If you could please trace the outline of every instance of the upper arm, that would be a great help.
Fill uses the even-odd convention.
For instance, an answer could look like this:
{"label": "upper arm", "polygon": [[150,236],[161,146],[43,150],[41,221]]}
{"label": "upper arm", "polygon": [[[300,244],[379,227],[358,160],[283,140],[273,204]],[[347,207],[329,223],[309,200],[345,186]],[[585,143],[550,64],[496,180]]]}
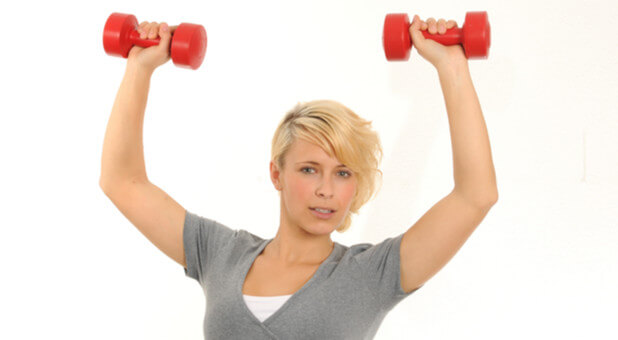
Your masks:
{"label": "upper arm", "polygon": [[489,211],[491,204],[480,206],[467,200],[453,191],[437,203],[428,211],[411,227],[404,234],[400,247],[401,281],[402,288],[407,292],[421,286],[446,265],[462,246]]}
{"label": "upper arm", "polygon": [[182,237],[185,215],[185,209],[165,192],[147,180],[140,181],[136,180],[102,186],[104,192],[128,220],[159,249],[175,261],[186,268],[186,262]]}

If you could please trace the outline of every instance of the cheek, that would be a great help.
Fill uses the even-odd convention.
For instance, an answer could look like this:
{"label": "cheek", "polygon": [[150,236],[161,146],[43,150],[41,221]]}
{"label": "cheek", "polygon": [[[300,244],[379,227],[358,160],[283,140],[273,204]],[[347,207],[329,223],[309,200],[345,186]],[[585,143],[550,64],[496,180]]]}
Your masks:
{"label": "cheek", "polygon": [[298,202],[304,203],[312,193],[312,189],[311,183],[305,179],[304,181],[302,178],[292,176],[288,180],[289,191],[288,192],[293,201]]}
{"label": "cheek", "polygon": [[353,184],[347,185],[345,188],[345,194],[346,200],[350,201],[353,199],[356,192],[356,186],[353,182]]}

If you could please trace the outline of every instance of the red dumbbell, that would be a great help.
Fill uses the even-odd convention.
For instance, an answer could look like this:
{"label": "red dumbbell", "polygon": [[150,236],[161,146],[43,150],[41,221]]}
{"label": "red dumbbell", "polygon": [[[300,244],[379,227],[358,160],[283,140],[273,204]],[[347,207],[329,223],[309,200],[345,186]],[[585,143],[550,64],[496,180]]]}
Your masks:
{"label": "red dumbbell", "polygon": [[[487,12],[467,12],[463,28],[454,27],[450,29],[446,30],[445,34],[431,34],[427,31],[421,31],[423,35],[426,39],[430,39],[444,45],[449,45],[462,44],[467,58],[476,58],[485,59],[487,58],[490,45],[490,25],[488,19]],[[396,14],[387,14],[384,24],[383,37],[383,45],[386,57],[388,61],[408,60],[412,44],[412,40],[409,32],[410,22],[406,13],[398,13]]]}
{"label": "red dumbbell", "polygon": [[[107,20],[104,28],[103,37],[103,43],[105,51],[109,55],[127,58],[130,50],[135,45],[142,47],[148,47],[160,44],[160,38],[152,39],[140,39],[140,35],[137,31],[138,25],[137,19],[134,15],[118,13],[112,13]],[[207,42],[206,32],[203,26],[195,24],[185,23],[181,23],[174,31],[170,45],[170,50],[171,58],[176,66],[193,69],[197,69],[201,64],[204,58]]]}

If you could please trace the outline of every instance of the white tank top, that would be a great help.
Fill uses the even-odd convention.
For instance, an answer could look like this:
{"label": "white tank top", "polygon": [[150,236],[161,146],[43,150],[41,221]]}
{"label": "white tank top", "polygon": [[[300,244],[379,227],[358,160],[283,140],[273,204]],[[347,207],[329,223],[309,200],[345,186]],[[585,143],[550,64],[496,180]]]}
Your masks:
{"label": "white tank top", "polygon": [[262,322],[279,309],[292,295],[270,296],[255,296],[247,295],[243,294],[244,300],[249,309],[256,317],[256,318]]}

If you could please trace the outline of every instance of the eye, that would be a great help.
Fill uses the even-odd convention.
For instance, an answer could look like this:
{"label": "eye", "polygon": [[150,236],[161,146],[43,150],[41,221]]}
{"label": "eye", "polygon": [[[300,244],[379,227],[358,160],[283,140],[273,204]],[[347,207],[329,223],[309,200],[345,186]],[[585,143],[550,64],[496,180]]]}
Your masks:
{"label": "eye", "polygon": [[[337,173],[342,174],[342,173],[346,175],[343,176],[341,177],[348,178],[352,176],[352,174],[348,171],[340,171]],[[302,169],[301,167],[301,172],[308,173],[303,170],[309,169],[311,170],[315,170],[314,168],[310,167],[303,167]]]}
{"label": "eye", "polygon": [[313,168],[309,167],[303,167],[305,168],[301,168],[301,172],[305,172],[302,170],[308,169],[312,169],[313,171]]}
{"label": "eye", "polygon": [[347,171],[341,171],[338,173],[344,173],[347,175],[343,177],[349,178],[347,177],[351,177],[351,173]]}

